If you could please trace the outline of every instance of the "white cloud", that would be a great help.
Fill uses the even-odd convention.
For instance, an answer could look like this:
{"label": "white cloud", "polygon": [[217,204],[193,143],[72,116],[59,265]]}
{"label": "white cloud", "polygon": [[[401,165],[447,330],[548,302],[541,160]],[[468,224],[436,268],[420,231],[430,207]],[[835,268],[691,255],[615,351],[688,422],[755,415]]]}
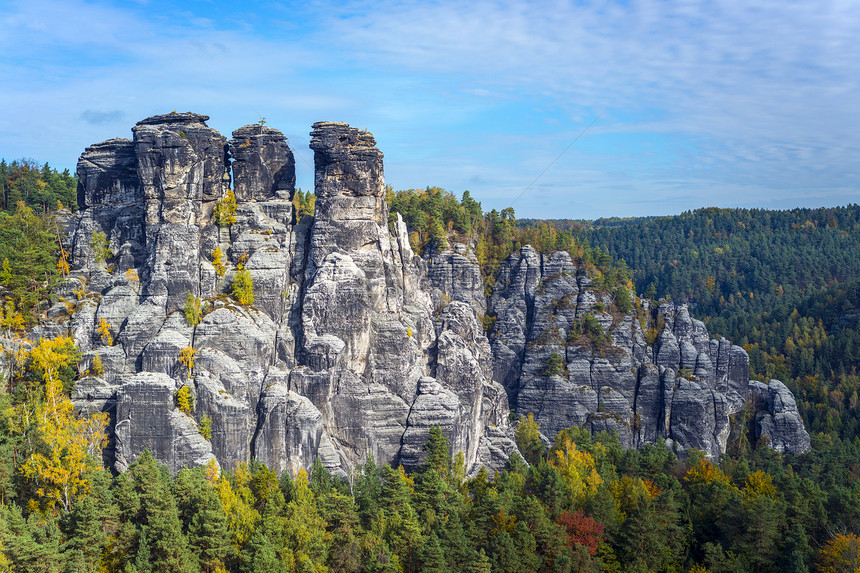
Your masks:
{"label": "white cloud", "polygon": [[[101,2],[33,0],[11,4],[0,21],[0,105],[0,142],[0,154],[73,160],[85,145],[110,137],[127,136],[135,120],[176,108],[210,114],[210,124],[225,133],[265,116],[271,125],[282,128],[305,156],[310,123],[322,119],[344,120],[374,132],[385,155],[389,181],[411,185],[441,184],[501,203],[516,195],[603,109],[606,115],[535,185],[544,204],[570,205],[570,194],[585,188],[601,190],[588,204],[593,208],[607,192],[620,198],[607,208],[621,207],[625,197],[666,195],[665,205],[695,207],[722,196],[728,201],[848,197],[860,184],[855,164],[860,147],[860,63],[855,46],[860,33],[860,6],[853,1],[795,2],[764,0],[743,3],[732,0],[545,2],[463,1],[287,4],[224,17],[195,8],[179,18],[150,5],[112,5]],[[654,136],[649,147],[629,143],[648,133]],[[122,114],[128,126],[104,119]]]}

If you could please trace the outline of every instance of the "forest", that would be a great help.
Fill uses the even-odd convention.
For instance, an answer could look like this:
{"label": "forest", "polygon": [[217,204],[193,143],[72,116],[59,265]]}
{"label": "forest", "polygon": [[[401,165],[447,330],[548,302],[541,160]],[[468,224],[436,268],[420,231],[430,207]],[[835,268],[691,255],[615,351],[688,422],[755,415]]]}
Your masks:
{"label": "forest", "polygon": [[[114,475],[101,464],[107,420],[101,415],[78,419],[69,396],[79,372],[77,349],[68,337],[24,343],[20,337],[39,319],[66,259],[52,214],[63,205],[74,206],[74,177],[30,165],[22,176],[20,162],[2,163],[4,206],[0,223],[2,326],[6,350],[0,408],[0,571],[83,572],[502,571],[711,571],[855,571],[860,562],[860,442],[857,425],[860,207],[779,212],[705,209],[675,217],[602,223],[517,221],[513,209],[486,212],[465,192],[461,199],[440,188],[387,192],[393,223],[398,212],[406,222],[414,249],[430,254],[458,240],[474,247],[490,294],[500,261],[526,243],[544,253],[563,248],[604,287],[687,302],[713,333],[746,345],[756,377],[781,377],[796,394],[813,441],[813,450],[800,456],[782,455],[750,439],[749,410],[739,416],[726,454],[716,463],[696,453],[680,460],[660,442],[637,451],[621,449],[617,436],[569,428],[547,445],[530,415],[517,420],[516,440],[523,457],[513,455],[501,473],[466,475],[462,454],[451,456],[445,436],[435,427],[427,437],[424,463],[412,473],[369,459],[348,476],[331,475],[319,461],[308,471],[275,473],[256,461],[220,469],[213,465],[171,473],[146,452],[124,474]],[[313,214],[313,194],[296,192],[297,216]],[[34,186],[19,183],[24,176],[35,178]]]}

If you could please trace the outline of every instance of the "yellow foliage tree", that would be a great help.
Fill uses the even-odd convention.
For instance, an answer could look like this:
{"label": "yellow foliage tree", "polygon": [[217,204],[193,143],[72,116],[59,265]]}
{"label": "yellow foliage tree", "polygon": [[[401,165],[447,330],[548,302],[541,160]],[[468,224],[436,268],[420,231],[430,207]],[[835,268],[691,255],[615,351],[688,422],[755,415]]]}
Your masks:
{"label": "yellow foliage tree", "polygon": [[0,307],[0,326],[10,331],[15,331],[23,329],[25,321],[21,313],[16,311],[14,301],[8,300],[5,305],[5,313],[3,307]]}
{"label": "yellow foliage tree", "polygon": [[110,325],[105,318],[99,318],[97,330],[101,338],[102,343],[108,346],[113,346],[113,339],[111,334]]}
{"label": "yellow foliage tree", "polygon": [[187,377],[191,376],[194,365],[194,357],[196,354],[196,350],[192,347],[186,347],[180,350],[179,359],[180,364],[186,367],[187,371]]}
{"label": "yellow foliage tree", "polygon": [[688,484],[697,484],[701,483],[706,484],[713,482],[721,482],[726,484],[730,484],[730,478],[722,472],[722,470],[704,458],[700,458],[698,462],[694,464],[688,469],[684,479]]}
{"label": "yellow foliage tree", "polygon": [[636,510],[641,506],[660,494],[660,490],[652,482],[636,477],[623,476],[622,478],[609,484],[609,489],[615,501],[618,511],[623,515],[628,515]]}
{"label": "yellow foliage tree", "polygon": [[138,292],[140,285],[140,279],[138,273],[135,269],[129,269],[124,273],[130,285]]}
{"label": "yellow foliage tree", "polygon": [[236,222],[235,212],[236,214],[237,205],[235,195],[232,190],[228,190],[225,196],[217,201],[215,206],[214,215],[215,222],[219,227],[223,227],[231,225]]}
{"label": "yellow foliage tree", "polygon": [[223,277],[226,271],[226,265],[223,259],[223,253],[219,246],[214,249],[211,255],[212,257],[212,263],[215,269],[216,273],[218,277]]}
{"label": "yellow foliage tree", "polygon": [[21,469],[27,477],[34,480],[38,486],[37,493],[45,499],[49,508],[58,503],[64,511],[68,511],[76,498],[89,490],[89,482],[84,478],[87,471],[101,467],[94,459],[106,445],[107,439],[104,431],[108,422],[108,414],[100,413],[79,419],[74,415],[72,401],[63,393],[63,382],[58,376],[60,369],[67,367],[74,358],[74,353],[67,350],[75,345],[69,337],[58,337],[52,340],[40,339],[39,344],[29,353],[34,367],[43,373],[45,398],[35,409],[36,425],[47,446],[47,453],[34,452]]}
{"label": "yellow foliage tree", "polygon": [[573,497],[574,506],[581,507],[589,497],[596,493],[598,486],[602,483],[602,479],[596,471],[594,459],[588,452],[578,450],[576,444],[566,432],[560,432],[556,438],[556,442],[549,456],[549,463],[556,468],[569,487]]}
{"label": "yellow foliage tree", "polygon": [[248,269],[240,269],[235,274],[231,287],[233,295],[239,303],[243,305],[250,305],[254,303],[254,287],[252,278]]}
{"label": "yellow foliage tree", "polygon": [[193,413],[194,408],[193,399],[190,388],[186,385],[185,385],[175,392],[175,396],[176,404],[180,411],[189,415]]}
{"label": "yellow foliage tree", "polygon": [[251,475],[246,463],[241,463],[236,466],[232,472],[223,472],[216,485],[216,490],[227,518],[227,525],[230,532],[233,545],[238,550],[248,541],[255,530],[261,514],[253,507],[255,502],[253,493],[249,487]]}
{"label": "yellow foliage tree", "polygon": [[851,533],[837,535],[823,546],[818,557],[818,571],[825,573],[831,573],[854,572],[860,571],[860,537]]}
{"label": "yellow foliage tree", "polygon": [[745,503],[750,503],[761,497],[765,497],[774,500],[777,496],[777,490],[775,485],[773,484],[771,476],[760,470],[747,476],[746,482],[742,492]]}

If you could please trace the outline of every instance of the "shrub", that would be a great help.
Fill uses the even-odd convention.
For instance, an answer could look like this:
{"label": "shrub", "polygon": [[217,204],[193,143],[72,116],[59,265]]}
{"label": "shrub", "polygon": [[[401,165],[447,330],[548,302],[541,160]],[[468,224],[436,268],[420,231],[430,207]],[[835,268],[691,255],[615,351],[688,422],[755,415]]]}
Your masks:
{"label": "shrub", "polygon": [[180,364],[181,364],[187,368],[187,376],[190,377],[194,366],[194,357],[196,353],[196,349],[192,347],[186,347],[180,350],[179,359]]}
{"label": "shrub", "polygon": [[212,253],[212,263],[215,269],[216,273],[218,277],[223,277],[226,271],[226,266],[223,259],[223,253],[220,248],[221,247],[216,247]]}
{"label": "shrub", "polygon": [[114,341],[113,340],[110,329],[111,327],[105,318],[100,318],[98,322],[97,332],[100,336],[102,343],[107,346],[112,346]]}
{"label": "shrub", "polygon": [[98,231],[94,232],[91,240],[89,244],[93,252],[94,259],[97,264],[101,264],[114,255],[110,247],[110,243],[108,238],[105,233]]}
{"label": "shrub", "polygon": [[135,269],[129,269],[124,273],[130,285],[138,292],[140,285],[140,281],[138,273]]}
{"label": "shrub", "polygon": [[544,365],[543,372],[545,376],[561,375],[564,371],[564,360],[557,352],[553,351],[547,359]]}
{"label": "shrub", "polygon": [[187,294],[183,311],[189,324],[193,327],[199,324],[202,318],[202,306],[200,298],[196,297],[189,291]]}
{"label": "shrub", "polygon": [[91,375],[96,376],[100,376],[104,374],[104,369],[102,361],[99,355],[95,354],[92,358],[88,372]]}
{"label": "shrub", "polygon": [[212,428],[211,430],[212,420],[208,415],[204,415],[201,419],[199,426],[199,430],[201,435],[207,440],[211,440]]}
{"label": "shrub", "polygon": [[219,227],[223,227],[231,225],[236,222],[235,214],[237,207],[234,191],[228,190],[225,196],[217,201],[214,211],[214,218],[215,222]]}
{"label": "shrub", "polygon": [[174,393],[175,402],[180,411],[189,415],[194,411],[194,402],[190,387],[188,385],[184,385]]}
{"label": "shrub", "polygon": [[254,300],[253,282],[250,273],[247,269],[241,269],[236,272],[234,276],[231,288],[233,295],[240,304],[245,305],[253,304]]}

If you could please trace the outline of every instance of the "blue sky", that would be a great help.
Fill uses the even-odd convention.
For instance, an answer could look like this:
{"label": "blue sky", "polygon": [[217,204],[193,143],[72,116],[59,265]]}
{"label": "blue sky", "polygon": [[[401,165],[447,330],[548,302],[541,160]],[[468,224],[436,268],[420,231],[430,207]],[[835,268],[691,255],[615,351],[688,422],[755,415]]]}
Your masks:
{"label": "blue sky", "polygon": [[135,121],[174,110],[210,114],[209,124],[224,134],[261,118],[287,135],[296,153],[298,186],[312,189],[312,152],[307,148],[311,123],[320,120],[344,121],[373,133],[385,155],[386,180],[397,189],[440,186],[459,195],[467,188],[485,209],[514,207],[519,217],[576,218],[670,214],[705,206],[782,208],[842,205],[860,200],[860,4],[855,0],[792,1],[776,0],[514,2],[450,1],[287,2],[0,0],[0,158],[27,157],[72,169],[85,146],[114,137],[129,137]]}

